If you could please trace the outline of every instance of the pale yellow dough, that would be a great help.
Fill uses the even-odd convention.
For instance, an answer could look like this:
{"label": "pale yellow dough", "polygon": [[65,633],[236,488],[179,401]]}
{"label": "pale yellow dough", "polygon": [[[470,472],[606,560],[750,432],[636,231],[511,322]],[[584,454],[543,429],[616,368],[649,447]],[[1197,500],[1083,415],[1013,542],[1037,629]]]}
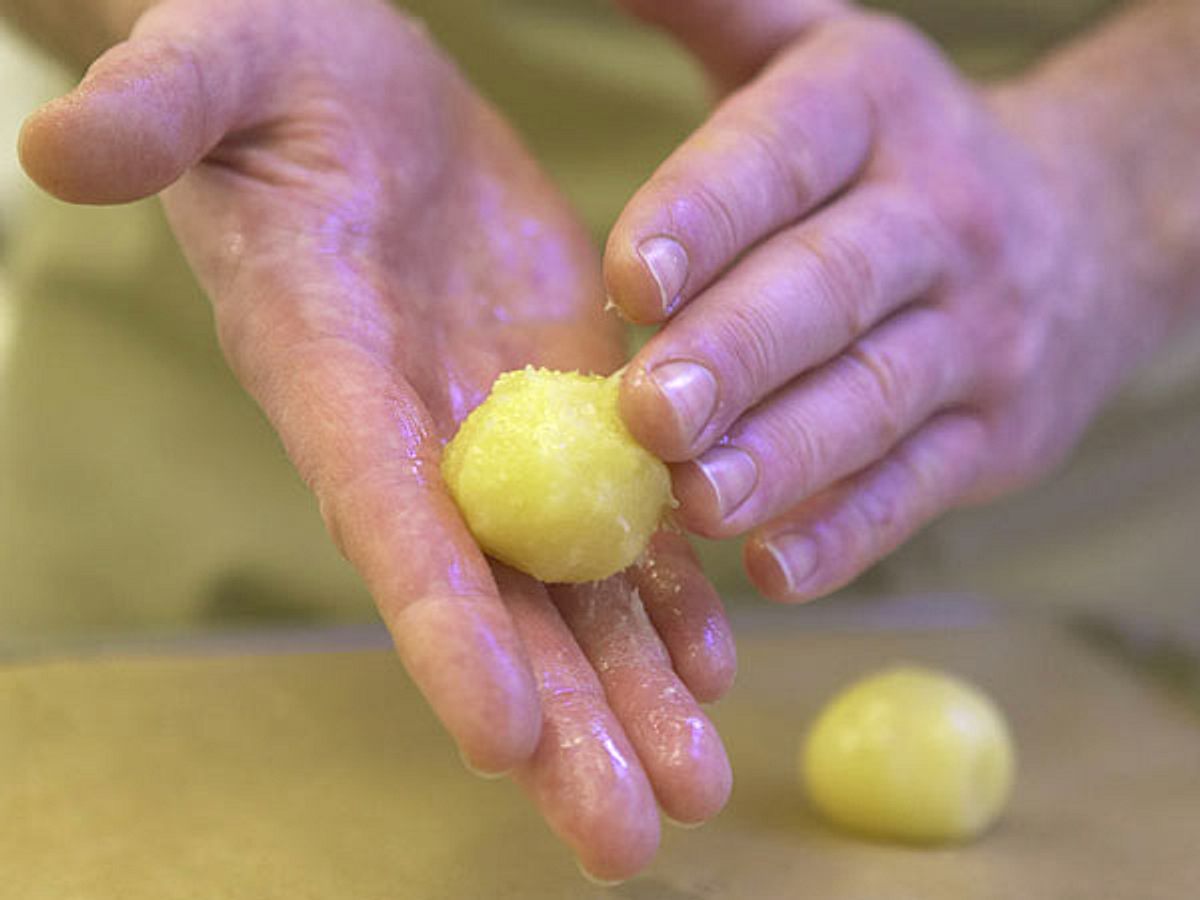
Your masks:
{"label": "pale yellow dough", "polygon": [[446,483],[476,540],[489,555],[546,582],[585,582],[607,577],[631,565],[642,553],[670,502],[670,476],[664,464],[636,443],[623,424],[617,409],[619,379],[529,368],[501,374],[487,399],[469,415],[445,450],[441,470]]}
{"label": "pale yellow dough", "polygon": [[870,836],[924,843],[963,841],[975,837],[995,821],[1007,803],[1014,777],[1015,757],[1010,733],[1000,709],[977,688],[951,675],[921,667],[906,666],[887,670],[856,682],[834,697],[820,714],[800,748],[800,775],[814,807],[835,824]]}

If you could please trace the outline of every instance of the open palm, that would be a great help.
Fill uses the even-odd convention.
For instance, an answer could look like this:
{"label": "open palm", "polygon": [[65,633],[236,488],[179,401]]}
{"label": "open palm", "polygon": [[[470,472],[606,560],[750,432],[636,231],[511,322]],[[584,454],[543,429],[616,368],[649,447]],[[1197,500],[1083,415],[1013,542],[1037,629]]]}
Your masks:
{"label": "open palm", "polygon": [[719,810],[729,790],[729,770],[718,738],[696,701],[717,698],[732,678],[733,651],[723,613],[680,536],[662,533],[641,565],[597,586],[549,587],[485,561],[442,486],[437,468],[442,444],[501,371],[528,364],[609,372],[623,359],[619,325],[602,310],[598,261],[580,225],[503,122],[472,90],[417,26],[376,0],[255,3],[167,0],[142,16],[130,39],[102,57],[74,93],[37,113],[22,134],[22,158],[34,179],[65,200],[98,203],[124,202],[161,191],[173,229],[213,302],[220,340],[233,369],[273,423],[299,471],[316,495],[332,536],[370,587],[405,664],[474,768],[512,773],[593,874],[623,878],[645,863],[658,843],[657,802],[675,819],[699,822]]}

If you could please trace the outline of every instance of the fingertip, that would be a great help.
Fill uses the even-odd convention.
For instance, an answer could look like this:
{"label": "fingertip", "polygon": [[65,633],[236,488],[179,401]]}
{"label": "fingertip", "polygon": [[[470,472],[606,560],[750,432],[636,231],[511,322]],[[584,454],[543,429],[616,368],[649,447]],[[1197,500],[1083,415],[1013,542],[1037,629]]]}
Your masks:
{"label": "fingertip", "polygon": [[586,881],[595,886],[603,888],[611,888],[616,887],[622,884],[625,879],[606,879],[598,876],[589,871],[580,859],[576,857],[576,865],[580,874]]}
{"label": "fingertip", "polygon": [[679,821],[664,813],[662,817],[665,822],[673,827],[688,831],[695,830],[707,823],[703,821],[691,822]]}
{"label": "fingertip", "polygon": [[536,749],[540,727],[540,718],[530,714],[522,703],[504,703],[503,699],[487,718],[494,721],[484,723],[455,720],[452,715],[442,714],[443,722],[456,738],[461,758],[465,768],[474,775],[487,779],[494,779],[506,776],[532,756]]}
{"label": "fingertip", "polygon": [[[605,881],[625,880],[650,862],[659,844],[659,823],[653,792],[638,755],[611,708],[597,672],[586,656],[578,632],[570,627],[544,585],[502,566],[496,566],[497,579],[537,680],[543,723],[537,749],[531,759],[513,772],[513,780],[530,795],[553,832],[570,847],[589,876]],[[567,595],[579,590],[596,599],[589,589],[556,586],[553,591]],[[607,604],[589,605],[590,610],[603,614]]]}
{"label": "fingertip", "polygon": [[155,130],[144,128],[137,115],[126,117],[121,98],[82,87],[76,92],[49,104],[26,121],[19,138],[19,154],[22,166],[33,181],[57,199],[72,203],[101,205],[125,203],[151,196],[173,183],[183,171],[157,136]]}
{"label": "fingertip", "polygon": [[660,801],[667,817],[673,821],[688,826],[697,826],[712,819],[724,808],[731,794],[733,780],[732,771],[722,743],[711,723],[706,721],[705,726],[689,736],[690,746],[677,748],[678,755],[689,760],[689,765],[680,767],[675,773],[676,778],[667,783],[655,784],[662,795]]}
{"label": "fingertip", "polygon": [[54,101],[51,101],[25,118],[21,125],[17,139],[17,153],[18,161],[28,177],[45,190],[53,194],[53,190],[43,166],[42,142],[45,138],[47,112]]}
{"label": "fingertip", "polygon": [[30,115],[23,123],[18,136],[17,151],[20,164],[30,179],[49,194],[67,202],[88,202],[88,192],[81,181],[79,167],[74,161],[74,149],[78,143],[74,122],[77,99],[74,92],[49,102]]}
{"label": "fingertip", "polygon": [[672,492],[679,504],[675,512],[676,518],[685,529],[708,539],[720,539],[732,536],[737,532],[722,517],[722,501],[717,488],[705,473],[703,468],[694,461],[671,464]]}
{"label": "fingertip", "polygon": [[587,880],[602,886],[614,886],[637,875],[650,864],[657,852],[661,839],[661,831],[658,816],[650,809],[644,816],[636,817],[644,820],[639,824],[636,820],[622,822],[619,827],[610,832],[577,847],[577,864],[582,874]]}
{"label": "fingertip", "polygon": [[[706,618],[683,648],[669,647],[676,672],[696,701],[705,704],[714,703],[724,697],[733,686],[737,672],[737,654],[735,642],[727,619],[720,610],[719,600],[714,600],[712,606],[717,613]],[[715,593],[709,586],[708,591]]]}
{"label": "fingertip", "polygon": [[538,752],[530,763],[514,772],[514,780],[531,795],[552,830],[571,848],[587,877],[605,883],[623,881],[636,875],[651,862],[660,844],[660,824],[652,791],[636,755],[610,711],[593,706],[593,700],[584,693],[571,698],[558,693],[548,709],[546,729]]}
{"label": "fingertip", "polygon": [[673,309],[686,278],[687,256],[681,245],[664,235],[657,235],[639,240],[623,221],[619,221],[608,238],[603,261],[603,279],[608,296],[624,317],[634,324],[649,325],[661,323]]}
{"label": "fingertip", "polygon": [[473,761],[466,754],[460,746],[458,749],[460,760],[464,768],[471,774],[485,780],[499,780],[510,774],[512,770],[511,768],[497,771],[490,771],[477,767]]}
{"label": "fingertip", "polygon": [[95,62],[80,85],[68,94],[45,105],[26,120],[18,140],[18,151],[22,166],[34,182],[55,197],[68,202],[86,204],[112,204],[129,202],[153,195],[172,184],[207,150],[202,97],[196,95],[195,68],[182,58],[182,51],[144,41],[118,44]]}
{"label": "fingertip", "polygon": [[671,424],[664,420],[661,397],[657,388],[644,366],[636,358],[627,367],[622,376],[618,398],[618,407],[624,424],[638,443],[660,459],[668,459],[662,451],[671,447]]}
{"label": "fingertip", "polygon": [[500,707],[492,712],[493,723],[480,726],[475,722],[456,721],[452,715],[441,714],[441,718],[456,740],[461,761],[468,772],[478,777],[489,780],[505,777],[531,757],[535,751],[540,730],[540,720],[529,715],[519,702],[506,704],[501,700]]}
{"label": "fingertip", "polygon": [[841,0],[809,0],[803,3],[785,1],[744,4],[722,0],[693,0],[687,3],[673,3],[660,0],[618,0],[618,5],[647,23],[666,29],[697,55],[723,92],[743,83],[786,43],[797,38],[816,21],[843,11]]}
{"label": "fingertip", "polygon": [[482,692],[481,702],[475,712],[453,721],[453,713],[446,716],[458,739],[460,753],[468,770],[483,777],[494,778],[506,775],[532,757],[536,751],[542,726],[540,707],[532,680],[524,671],[514,677],[501,680],[498,684]]}
{"label": "fingertip", "polygon": [[536,750],[542,729],[541,709],[534,680],[509,622],[503,620],[503,608],[497,603],[477,603],[459,597],[416,601],[406,608],[392,629],[398,653],[421,691],[457,744],[464,764],[473,772],[487,776],[502,776],[530,759]]}
{"label": "fingertip", "polygon": [[[743,563],[747,576],[764,597],[777,603],[790,604],[800,604],[816,598],[819,594],[807,580],[798,585],[795,562],[779,544],[778,538],[770,538],[760,534],[749,537],[743,547]],[[809,561],[802,561],[802,565],[809,566]],[[809,543],[809,539],[802,538]],[[811,564],[815,566],[815,559]]]}
{"label": "fingertip", "polygon": [[[704,366],[689,360],[671,360],[647,364],[645,348],[629,365],[622,379],[619,397],[619,409],[626,426],[637,441],[654,455],[667,462],[680,462],[692,458],[698,450],[694,445],[716,408],[718,391],[716,376]],[[662,351],[655,347],[651,352],[660,357]]]}
{"label": "fingertip", "polygon": [[706,637],[694,653],[689,655],[689,661],[681,664],[679,674],[697,701],[701,703],[715,703],[724,697],[735,684],[737,671],[737,655],[735,645],[727,624],[722,627],[713,627],[707,630]]}

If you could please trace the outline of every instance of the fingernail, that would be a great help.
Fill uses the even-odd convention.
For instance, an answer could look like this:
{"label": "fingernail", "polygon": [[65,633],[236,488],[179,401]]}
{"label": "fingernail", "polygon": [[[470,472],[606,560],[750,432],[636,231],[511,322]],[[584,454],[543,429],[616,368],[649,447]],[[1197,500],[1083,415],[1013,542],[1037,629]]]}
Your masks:
{"label": "fingernail", "polygon": [[715,377],[707,368],[697,363],[688,361],[672,361],[657,366],[648,373],[651,379],[669,403],[675,415],[682,440],[689,446],[695,442],[709,422],[717,406],[717,385]]}
{"label": "fingernail", "polygon": [[490,772],[482,770],[474,766],[468,759],[465,753],[459,748],[458,752],[463,766],[472,774],[486,780],[495,780],[500,779],[506,776],[507,772]]}
{"label": "fingernail", "polygon": [[766,542],[765,547],[775,560],[786,581],[788,592],[794,592],[812,575],[816,568],[818,559],[817,549],[814,541],[807,537],[797,534],[781,534]]}
{"label": "fingernail", "polygon": [[736,511],[748,498],[757,484],[758,468],[753,458],[745,450],[730,446],[714,447],[696,460],[696,464],[715,494],[721,517],[726,518]]}
{"label": "fingernail", "polygon": [[663,820],[674,827],[685,830],[694,830],[700,828],[707,823],[705,821],[695,822],[685,822],[675,819],[664,813],[661,814]]}
{"label": "fingernail", "polygon": [[594,875],[585,868],[581,861],[577,859],[576,862],[577,868],[584,879],[594,885],[607,888],[618,886],[623,883],[623,880],[613,880],[603,879]]}
{"label": "fingernail", "polygon": [[670,312],[677,303],[681,291],[686,280],[689,260],[685,248],[672,238],[660,236],[648,239],[639,245],[638,252],[657,284],[664,313]]}

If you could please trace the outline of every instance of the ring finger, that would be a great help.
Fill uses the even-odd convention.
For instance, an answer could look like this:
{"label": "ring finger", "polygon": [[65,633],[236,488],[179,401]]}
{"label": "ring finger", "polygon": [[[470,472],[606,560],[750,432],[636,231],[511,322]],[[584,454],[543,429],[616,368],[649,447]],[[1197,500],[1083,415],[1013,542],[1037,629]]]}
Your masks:
{"label": "ring finger", "polygon": [[673,466],[674,491],[681,504],[679,519],[688,528],[713,537],[731,536],[753,528],[833,483],[873,463],[936,412],[962,401],[971,389],[973,365],[969,358],[946,349],[961,345],[954,339],[955,321],[945,310],[918,305],[895,314],[832,361],[792,383],[738,421],[725,439],[694,461]]}
{"label": "ring finger", "polygon": [[715,815],[727,800],[731,786],[730,767],[719,736],[673,668],[671,658],[646,613],[638,592],[623,575],[587,585],[557,585],[550,592],[555,605],[598,674],[609,704],[632,743],[665,814],[677,822],[699,823]]}

